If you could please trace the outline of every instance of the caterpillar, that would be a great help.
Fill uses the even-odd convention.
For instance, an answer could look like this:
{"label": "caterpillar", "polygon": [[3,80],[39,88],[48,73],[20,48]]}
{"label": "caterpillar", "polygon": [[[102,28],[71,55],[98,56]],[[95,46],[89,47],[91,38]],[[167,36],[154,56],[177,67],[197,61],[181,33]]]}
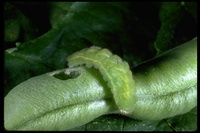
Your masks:
{"label": "caterpillar", "polygon": [[135,83],[133,79],[132,73],[130,70],[128,63],[124,61],[118,56],[113,54],[107,49],[100,49],[102,48],[95,46],[91,46],[93,47],[83,49],[71,55],[67,58],[68,62],[68,66],[71,67],[82,65],[86,64],[86,67],[92,67],[92,66],[99,70],[102,75],[104,80],[107,81],[107,85],[111,88],[111,91],[113,95],[114,100],[119,109],[122,114],[129,114],[134,110],[133,105],[136,103],[137,99],[136,94]]}

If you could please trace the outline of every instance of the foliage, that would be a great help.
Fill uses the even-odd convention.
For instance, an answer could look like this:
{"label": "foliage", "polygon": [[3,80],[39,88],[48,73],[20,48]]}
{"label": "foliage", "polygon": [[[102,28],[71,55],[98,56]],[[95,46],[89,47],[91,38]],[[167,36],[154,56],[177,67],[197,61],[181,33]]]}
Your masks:
{"label": "foliage", "polygon": [[[40,3],[5,3],[5,36],[4,40],[5,48],[4,56],[5,60],[4,68],[4,96],[14,87],[20,83],[30,78],[50,71],[67,67],[67,63],[66,59],[70,54],[87,47],[94,45],[107,48],[127,61],[132,68],[147,60],[152,58],[161,53],[193,38],[197,35],[196,26],[197,28],[196,6],[195,2],[183,4],[178,2],[154,3],[98,2],[87,2],[43,3],[42,10],[38,10],[34,7],[40,7]],[[144,121],[134,120],[123,116],[113,115],[102,116],[83,126],[71,130],[87,130],[134,131],[170,131],[174,130],[181,131],[196,130],[196,110],[193,110],[187,114],[160,121]],[[24,7],[28,7],[35,11],[34,14],[27,12]],[[11,13],[14,9],[17,17],[12,16]],[[16,49],[6,50],[7,48],[14,47],[16,43]],[[47,18],[42,20],[38,18]],[[38,26],[39,22],[42,26]],[[33,8],[29,5],[34,5]]]}

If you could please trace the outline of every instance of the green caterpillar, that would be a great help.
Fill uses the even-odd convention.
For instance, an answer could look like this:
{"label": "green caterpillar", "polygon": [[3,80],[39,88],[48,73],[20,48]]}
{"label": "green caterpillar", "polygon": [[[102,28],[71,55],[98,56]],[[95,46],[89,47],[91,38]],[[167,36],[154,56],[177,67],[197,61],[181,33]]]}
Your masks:
{"label": "green caterpillar", "polygon": [[123,114],[128,114],[132,112],[133,110],[133,106],[136,102],[137,100],[135,88],[135,83],[132,76],[132,72],[130,71],[128,63],[122,60],[119,56],[115,55],[114,55],[107,49],[102,49],[98,47],[94,46],[92,46],[92,47],[84,49],[80,51],[75,53],[68,57],[68,63],[69,67],[72,67],[85,64],[88,67],[94,66],[95,68],[99,69],[103,76],[104,80],[108,82],[108,86],[110,87],[113,94],[114,99],[118,107]]}

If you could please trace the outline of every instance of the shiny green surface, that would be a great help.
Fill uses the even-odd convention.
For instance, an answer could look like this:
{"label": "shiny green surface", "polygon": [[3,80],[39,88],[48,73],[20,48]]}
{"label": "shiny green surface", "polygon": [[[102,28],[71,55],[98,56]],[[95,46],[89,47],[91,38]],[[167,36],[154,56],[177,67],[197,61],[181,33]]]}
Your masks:
{"label": "shiny green surface", "polygon": [[[85,124],[102,115],[112,113],[124,113],[117,109],[118,103],[116,106],[112,98],[113,92],[111,92],[104,78],[107,80],[97,69],[91,68],[80,67],[76,68],[72,68],[59,70],[34,77],[20,84],[9,92],[4,101],[4,122],[6,130],[65,130]],[[127,114],[129,117],[143,120],[159,120],[188,112],[197,105],[197,47],[197,42],[195,39],[178,47],[159,57],[137,67],[132,71],[135,82],[136,94],[138,101],[134,104],[134,100],[130,107],[133,108],[133,112]],[[56,78],[53,76],[59,73],[64,73],[67,75],[74,71],[80,74],[74,78],[65,80]],[[120,104],[128,105],[126,100],[121,100]],[[115,101],[121,99],[115,95],[114,97]],[[129,91],[119,90],[125,94]],[[114,56],[111,61],[115,61]],[[114,81],[119,81],[116,77]],[[123,86],[127,85],[122,82]]]}

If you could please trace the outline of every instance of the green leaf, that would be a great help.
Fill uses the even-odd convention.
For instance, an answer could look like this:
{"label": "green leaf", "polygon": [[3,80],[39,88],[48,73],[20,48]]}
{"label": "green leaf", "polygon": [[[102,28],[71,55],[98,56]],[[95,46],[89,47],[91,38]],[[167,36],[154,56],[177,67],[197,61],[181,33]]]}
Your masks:
{"label": "green leaf", "polygon": [[97,118],[97,119],[90,122],[91,123],[86,124],[85,130],[88,131],[121,131],[123,127],[122,128],[123,121],[123,117],[121,117],[118,115],[106,115],[108,116],[104,116]]}
{"label": "green leaf", "polygon": [[9,42],[24,41],[29,41],[35,38],[36,38],[37,28],[30,19],[30,18],[26,16],[26,12],[25,15],[21,9],[17,6],[17,3],[7,3],[9,2],[5,3],[5,8],[4,10],[6,15],[5,16],[5,27],[4,31],[5,35],[5,42]]}
{"label": "green leaf", "polygon": [[[112,115],[108,115],[102,116],[92,121],[85,126],[85,131],[154,131],[156,128],[157,123],[158,125],[158,121],[143,121],[139,120],[131,119],[130,118],[118,115],[110,114]],[[72,130],[74,130],[73,128]]]}
{"label": "green leaf", "polygon": [[16,53],[10,53],[6,51],[4,54],[5,62],[4,66],[5,66],[4,74],[5,72],[4,82],[5,86],[4,91],[4,95],[5,95],[15,86],[33,76],[34,76],[45,73],[48,71],[52,71],[53,70],[52,68],[47,66],[47,65],[40,61],[35,60],[30,58],[27,58],[22,55]]}
{"label": "green leaf", "polygon": [[191,111],[186,114],[177,116],[168,120],[167,120],[173,128],[174,130],[179,131],[193,131],[197,130],[197,107],[195,107],[195,108],[191,110]]}
{"label": "green leaf", "polygon": [[183,13],[182,15],[182,11],[181,4],[180,2],[164,2],[160,4],[162,5],[161,6],[159,14],[160,20],[161,22],[161,26],[159,31],[155,42],[154,43],[156,49],[158,54],[159,54],[173,47],[172,43],[171,45],[171,40],[173,39],[174,35],[174,30],[178,23],[181,21]]}
{"label": "green leaf", "polygon": [[56,27],[57,24],[61,21],[62,21],[62,20],[65,16],[65,14],[66,16],[70,8],[70,6],[74,3],[72,2],[49,2],[48,4],[50,12],[49,18],[50,16],[50,22],[52,26],[52,27]]}
{"label": "green leaf", "polygon": [[197,107],[194,108],[189,112],[185,114],[176,116],[172,118],[170,118],[160,122],[156,129],[156,131],[161,131],[165,130],[166,131],[193,131],[197,130]]}
{"label": "green leaf", "polygon": [[197,3],[195,2],[182,2],[183,4],[182,5],[187,9],[185,10],[189,10],[187,11],[191,13],[191,14],[194,18],[194,20],[195,18],[197,22]]}
{"label": "green leaf", "polygon": [[17,40],[19,36],[20,32],[19,34],[20,30],[20,26],[17,20],[13,19],[9,19],[11,20],[6,20],[4,25],[6,26],[4,26],[5,28],[4,32],[5,36],[4,41],[7,42],[13,42]]}

